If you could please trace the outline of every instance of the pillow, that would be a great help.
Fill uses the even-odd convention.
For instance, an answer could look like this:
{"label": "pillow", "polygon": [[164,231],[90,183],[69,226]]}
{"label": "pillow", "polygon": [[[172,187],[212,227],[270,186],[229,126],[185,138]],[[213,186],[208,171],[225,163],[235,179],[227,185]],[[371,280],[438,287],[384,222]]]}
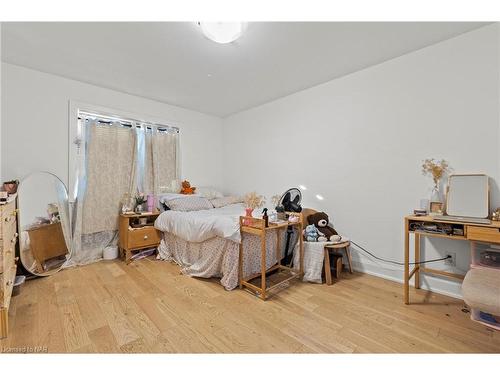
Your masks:
{"label": "pillow", "polygon": [[214,188],[210,187],[197,187],[196,190],[196,194],[209,199],[219,198],[223,198],[223,194],[219,191]]}
{"label": "pillow", "polygon": [[166,203],[171,200],[176,199],[183,198],[187,196],[179,193],[163,193],[158,195],[158,199],[160,203]]}
{"label": "pillow", "polygon": [[210,201],[214,208],[220,208],[231,204],[242,203],[244,201],[242,197],[232,196],[226,196],[228,197],[224,197],[212,199]]}
{"label": "pillow", "polygon": [[213,207],[209,200],[203,197],[192,195],[183,195],[183,196],[175,199],[171,199],[163,203],[171,210],[178,211],[197,211],[201,210],[212,209]]}

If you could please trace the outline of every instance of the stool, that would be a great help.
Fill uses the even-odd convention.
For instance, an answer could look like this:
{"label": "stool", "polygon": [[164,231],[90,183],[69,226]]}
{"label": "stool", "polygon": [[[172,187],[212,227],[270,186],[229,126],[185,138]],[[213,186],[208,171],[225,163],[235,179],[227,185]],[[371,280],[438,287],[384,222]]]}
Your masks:
{"label": "stool", "polygon": [[345,241],[338,243],[325,245],[324,250],[324,265],[325,277],[327,285],[332,285],[332,278],[330,264],[330,259],[329,255],[330,251],[344,251],[348,262],[349,271],[352,275],[352,265],[349,247],[350,245],[350,241]]}

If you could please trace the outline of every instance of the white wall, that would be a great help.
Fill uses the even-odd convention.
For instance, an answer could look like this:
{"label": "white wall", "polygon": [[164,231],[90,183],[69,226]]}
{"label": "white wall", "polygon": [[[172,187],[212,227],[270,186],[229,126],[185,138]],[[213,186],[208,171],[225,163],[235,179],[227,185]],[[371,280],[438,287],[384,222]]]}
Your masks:
{"label": "white wall", "polygon": [[1,146],[3,178],[8,179],[19,178],[33,171],[46,170],[53,172],[68,185],[68,130],[68,109],[70,100],[116,109],[129,113],[143,114],[167,124],[173,123],[180,127],[182,171],[183,177],[187,178],[195,185],[219,185],[222,179],[222,126],[220,118],[150,100],[17,66],[3,63],[2,99],[3,109],[3,134]]}
{"label": "white wall", "polygon": [[[226,118],[224,123],[226,174],[226,185],[232,192],[239,193],[255,190],[269,197],[299,184],[307,186],[303,205],[323,210],[330,214],[338,230],[380,256],[396,260],[403,260],[403,217],[419,205],[419,199],[430,196],[431,180],[420,173],[422,160],[429,157],[444,158],[450,162],[456,172],[485,172],[498,181],[499,174],[498,147],[499,134],[498,33],[496,24],[457,37],[361,71]],[[463,270],[468,269],[468,249],[466,243],[434,239],[425,243],[424,252],[427,259],[439,257],[447,250],[458,252],[457,267]],[[402,281],[402,273],[399,268],[374,263],[355,254],[357,268]],[[428,276],[423,282],[435,290],[454,295],[460,294],[459,284]],[[494,206],[498,205],[498,187],[494,184]],[[316,193],[324,196],[323,202],[315,199]]]}

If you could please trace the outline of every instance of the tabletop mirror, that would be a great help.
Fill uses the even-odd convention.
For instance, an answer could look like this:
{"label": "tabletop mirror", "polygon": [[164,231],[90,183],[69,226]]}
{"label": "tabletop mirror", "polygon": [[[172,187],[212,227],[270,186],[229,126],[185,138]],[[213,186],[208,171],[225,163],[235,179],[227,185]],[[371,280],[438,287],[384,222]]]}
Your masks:
{"label": "tabletop mirror", "polygon": [[48,172],[36,172],[29,175],[21,181],[18,191],[20,240],[20,256],[22,264],[27,271],[39,276],[47,276],[55,273],[60,270],[70,255],[71,250],[68,193],[65,185],[57,176]]}
{"label": "tabletop mirror", "polygon": [[453,216],[476,218],[487,218],[489,214],[489,180],[487,175],[483,174],[458,174],[449,176],[446,209],[448,215]]}

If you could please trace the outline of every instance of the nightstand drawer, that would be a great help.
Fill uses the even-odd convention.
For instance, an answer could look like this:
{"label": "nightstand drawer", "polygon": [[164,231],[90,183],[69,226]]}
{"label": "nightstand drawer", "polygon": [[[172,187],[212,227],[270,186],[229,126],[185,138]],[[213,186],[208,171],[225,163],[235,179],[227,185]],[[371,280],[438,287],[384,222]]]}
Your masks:
{"label": "nightstand drawer", "polygon": [[500,243],[500,228],[495,228],[475,226],[467,226],[467,239],[470,240],[480,241],[487,242]]}
{"label": "nightstand drawer", "polygon": [[146,227],[144,228],[129,230],[128,239],[128,248],[135,248],[158,245],[160,241],[160,236],[159,232],[153,227]]}

